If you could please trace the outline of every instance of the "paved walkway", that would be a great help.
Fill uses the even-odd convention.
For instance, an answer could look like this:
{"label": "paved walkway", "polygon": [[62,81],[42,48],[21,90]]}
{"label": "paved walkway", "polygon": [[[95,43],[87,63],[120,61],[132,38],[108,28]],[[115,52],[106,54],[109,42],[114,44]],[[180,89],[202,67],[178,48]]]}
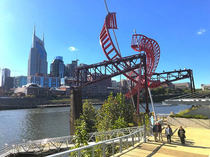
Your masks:
{"label": "paved walkway", "polygon": [[186,142],[185,146],[181,145],[181,142],[177,134],[178,128],[179,127],[172,126],[172,129],[174,133],[171,144],[166,143],[167,140],[165,136],[165,134],[163,134],[163,140],[165,141],[155,142],[153,137],[150,137],[147,142],[139,145],[133,149],[119,156],[124,157],[189,157],[209,157],[210,155],[210,129],[197,128],[187,127],[184,128],[186,132]]}

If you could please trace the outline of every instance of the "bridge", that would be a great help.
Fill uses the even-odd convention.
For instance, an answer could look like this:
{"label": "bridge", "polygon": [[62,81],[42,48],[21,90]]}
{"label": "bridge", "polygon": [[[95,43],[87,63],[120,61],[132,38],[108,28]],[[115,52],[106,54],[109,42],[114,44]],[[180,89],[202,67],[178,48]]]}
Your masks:
{"label": "bridge", "polygon": [[163,104],[180,105],[184,105],[182,104],[189,105],[210,105],[210,93],[208,92],[198,92],[194,93],[186,94],[179,96],[175,97],[168,99],[167,98],[164,102],[163,100]]}

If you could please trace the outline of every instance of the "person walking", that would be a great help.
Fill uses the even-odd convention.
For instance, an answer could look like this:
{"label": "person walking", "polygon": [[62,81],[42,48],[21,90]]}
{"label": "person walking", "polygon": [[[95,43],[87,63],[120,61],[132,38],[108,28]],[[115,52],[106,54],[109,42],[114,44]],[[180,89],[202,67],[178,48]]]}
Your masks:
{"label": "person walking", "polygon": [[158,142],[157,138],[158,134],[157,130],[158,132],[158,128],[157,121],[156,123],[153,127],[153,131],[154,139],[157,143]]}
{"label": "person walking", "polygon": [[180,137],[182,145],[185,145],[185,140],[186,136],[185,135],[185,131],[182,127],[181,125],[180,128],[178,131],[178,136]]}
{"label": "person walking", "polygon": [[157,130],[159,138],[159,142],[161,137],[162,140],[163,142],[162,131],[161,123],[160,125],[159,122],[157,122],[158,130]]}
{"label": "person walking", "polygon": [[167,129],[166,127],[165,132],[167,138],[167,142],[170,143],[171,143],[171,137],[173,134],[172,130],[170,126],[171,125],[167,125]]}

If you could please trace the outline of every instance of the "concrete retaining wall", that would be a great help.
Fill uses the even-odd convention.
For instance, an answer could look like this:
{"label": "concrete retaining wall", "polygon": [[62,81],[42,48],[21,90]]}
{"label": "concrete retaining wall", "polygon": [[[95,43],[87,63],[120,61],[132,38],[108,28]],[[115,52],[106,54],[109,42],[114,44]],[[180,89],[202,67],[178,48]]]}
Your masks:
{"label": "concrete retaining wall", "polygon": [[210,129],[210,119],[204,120],[206,119],[194,119],[188,118],[190,119],[186,118],[175,118],[167,117],[167,123],[174,126],[181,126],[194,127],[203,128]]}
{"label": "concrete retaining wall", "polygon": [[202,106],[200,107],[185,114],[186,115],[200,115],[207,116],[210,120],[210,106]]}

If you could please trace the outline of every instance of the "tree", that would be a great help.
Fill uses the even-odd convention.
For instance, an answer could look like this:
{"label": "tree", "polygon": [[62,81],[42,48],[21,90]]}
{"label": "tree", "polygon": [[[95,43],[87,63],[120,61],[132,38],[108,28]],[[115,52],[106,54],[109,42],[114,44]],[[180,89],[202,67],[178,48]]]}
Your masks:
{"label": "tree", "polygon": [[76,136],[75,141],[76,144],[75,147],[76,148],[86,145],[88,145],[88,140],[89,138],[87,130],[87,122],[86,124],[85,120],[82,120],[78,122],[82,125],[77,126],[79,125],[76,126],[76,128],[75,126],[76,130],[74,135]]}
{"label": "tree", "polygon": [[156,89],[152,89],[151,92],[152,95],[157,95],[157,90]]}
{"label": "tree", "polygon": [[124,96],[120,93],[118,93],[116,97],[113,97],[113,96],[112,92],[108,97],[108,98],[104,103],[101,108],[101,109],[98,110],[96,127],[98,131],[104,131],[113,129],[118,128],[126,127],[128,124],[128,123],[133,121],[133,116],[134,110],[133,106],[126,101]]}
{"label": "tree", "polygon": [[96,110],[93,106],[91,102],[88,102],[86,99],[86,101],[83,105],[83,118],[86,122],[87,124],[88,132],[92,132],[96,131],[95,125],[96,121]]}
{"label": "tree", "polygon": [[160,94],[165,95],[166,91],[166,89],[162,87],[158,87],[160,88],[157,88],[157,92],[160,96]]}
{"label": "tree", "polygon": [[[91,102],[88,102],[86,99],[86,101],[83,105],[83,114],[80,115],[80,118],[75,121],[75,130],[76,128],[74,142],[76,145],[70,149],[74,149],[83,146],[88,145],[88,141],[89,137],[88,132],[92,132],[96,131],[95,124],[96,115],[96,111]],[[76,156],[77,154],[77,152],[75,152],[70,154],[73,156]],[[90,156],[90,153],[86,153],[86,156]]]}
{"label": "tree", "polygon": [[128,123],[127,124],[123,117],[120,117],[116,120],[115,121],[113,126],[113,130],[114,129],[124,128],[127,127]]}
{"label": "tree", "polygon": [[[100,109],[98,109],[98,111],[97,115],[95,109],[91,103],[86,101],[83,105],[83,114],[81,114],[80,118],[76,120],[76,124],[75,139],[76,146],[71,149],[73,149],[78,147],[83,146],[88,144],[88,132],[89,130],[97,128],[97,131],[105,131],[115,129],[124,128],[128,126],[128,122],[132,122],[133,121],[133,117],[134,109],[132,105],[127,102],[125,98],[121,93],[114,97],[112,93],[111,93]],[[94,149],[94,156],[101,156],[102,153],[101,146],[96,146]],[[96,141],[104,140],[105,135],[103,134],[98,137],[96,135]],[[109,157],[110,156],[112,151],[107,146],[106,151],[106,155],[107,153]],[[86,156],[91,156],[91,150],[87,148],[85,155]],[[75,153],[71,153],[72,156],[76,156],[78,152],[73,152]]]}
{"label": "tree", "polygon": [[172,90],[169,88],[166,89],[166,93],[168,96],[171,92],[172,94]]}
{"label": "tree", "polygon": [[[77,125],[75,126],[76,130],[74,136],[75,136],[73,140],[73,141],[75,144],[75,146],[71,147],[70,150],[73,149],[78,148],[83,146],[88,145],[88,141],[89,137],[87,130],[88,130],[87,128],[87,124],[85,120],[83,119],[77,119],[76,122]],[[87,153],[85,154],[87,157],[92,155],[90,155],[90,148],[86,150],[83,150],[81,151],[83,152],[85,151]],[[78,152],[74,152],[70,153],[70,156],[77,156],[78,154]],[[78,125],[79,124],[81,125]]]}
{"label": "tree", "polygon": [[79,119],[76,122],[76,126],[80,126],[83,122],[85,122],[87,126],[87,131],[90,132],[95,132],[96,130],[95,126],[96,120],[96,111],[91,102],[90,102],[86,100],[86,101],[83,105],[83,114],[81,114]]}
{"label": "tree", "polygon": [[188,88],[184,88],[183,91],[184,94],[191,93],[191,90]]}

